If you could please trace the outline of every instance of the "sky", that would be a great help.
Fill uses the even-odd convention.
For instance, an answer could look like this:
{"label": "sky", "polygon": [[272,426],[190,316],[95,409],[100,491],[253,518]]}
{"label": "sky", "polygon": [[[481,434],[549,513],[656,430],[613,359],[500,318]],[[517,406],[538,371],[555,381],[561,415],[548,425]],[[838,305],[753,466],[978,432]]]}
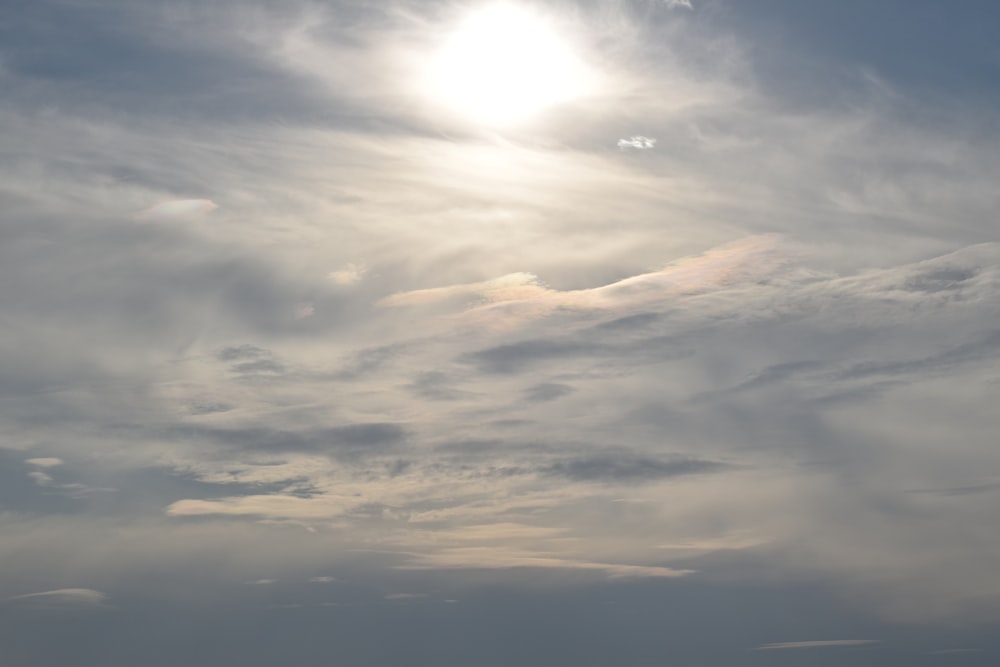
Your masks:
{"label": "sky", "polygon": [[992,1],[600,0],[285,0],[5,0],[0,7],[0,664],[12,667],[599,667],[995,666],[1000,658],[1000,451],[1000,243],[996,213],[1000,208],[1000,5]]}

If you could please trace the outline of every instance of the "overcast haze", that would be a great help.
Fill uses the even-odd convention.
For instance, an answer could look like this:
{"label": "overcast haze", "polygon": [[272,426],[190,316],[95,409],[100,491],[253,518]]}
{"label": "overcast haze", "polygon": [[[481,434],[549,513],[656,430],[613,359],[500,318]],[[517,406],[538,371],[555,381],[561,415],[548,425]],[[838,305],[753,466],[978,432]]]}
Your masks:
{"label": "overcast haze", "polygon": [[8,667],[398,667],[994,666],[1000,661],[1000,451],[1000,220],[1000,5],[990,1],[580,0],[488,2],[4,0],[0,13],[0,660]]}

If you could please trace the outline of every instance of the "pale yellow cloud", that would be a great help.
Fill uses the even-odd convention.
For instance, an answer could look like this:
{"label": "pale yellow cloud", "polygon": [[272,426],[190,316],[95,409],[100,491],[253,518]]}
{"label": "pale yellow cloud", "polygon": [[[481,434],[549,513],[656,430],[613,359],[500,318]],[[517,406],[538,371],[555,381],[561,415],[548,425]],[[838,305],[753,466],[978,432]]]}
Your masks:
{"label": "pale yellow cloud", "polygon": [[776,235],[760,235],[717,247],[697,256],[688,257],[672,263],[658,271],[641,274],[599,287],[579,290],[557,290],[542,286],[534,275],[525,273],[510,274],[493,280],[403,292],[382,299],[378,305],[389,307],[429,305],[460,297],[476,300],[470,305],[467,301],[461,305],[469,311],[465,319],[486,321],[492,318],[501,318],[506,322],[534,319],[564,308],[610,311],[634,308],[662,300],[696,293],[774,271],[788,259],[780,250],[780,237]]}
{"label": "pale yellow cloud", "polygon": [[343,267],[328,274],[328,278],[337,285],[344,286],[350,286],[360,282],[366,270],[365,266],[349,263]]}
{"label": "pale yellow cloud", "polygon": [[444,549],[436,553],[415,555],[410,562],[397,568],[407,570],[492,569],[535,568],[594,571],[602,573],[611,578],[671,578],[694,574],[693,570],[677,569],[660,566],[648,566],[601,562],[563,557],[543,552],[507,549],[500,547],[460,547]]}
{"label": "pale yellow cloud", "polygon": [[543,296],[553,292],[541,286],[536,276],[528,273],[513,273],[492,280],[474,283],[461,284],[404,292],[389,296],[379,301],[379,305],[389,307],[427,305],[458,297],[474,297],[479,300],[479,304],[526,299]]}
{"label": "pale yellow cloud", "polygon": [[138,214],[138,218],[142,220],[165,220],[190,218],[206,214],[218,208],[216,203],[207,199],[183,199],[164,201],[152,206]]}
{"label": "pale yellow cloud", "polygon": [[334,496],[320,496],[309,498],[284,495],[253,495],[209,500],[186,499],[175,502],[165,510],[169,516],[227,515],[232,516],[253,516],[304,519],[326,519],[338,516],[357,504],[360,499]]}

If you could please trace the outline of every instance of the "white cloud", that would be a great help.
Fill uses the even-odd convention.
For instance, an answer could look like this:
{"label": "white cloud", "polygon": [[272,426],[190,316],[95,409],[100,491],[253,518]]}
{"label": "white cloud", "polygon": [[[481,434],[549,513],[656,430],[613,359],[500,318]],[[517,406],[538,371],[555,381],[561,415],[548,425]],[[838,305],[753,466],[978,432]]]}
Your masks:
{"label": "white cloud", "polygon": [[105,606],[106,594],[97,590],[82,588],[67,588],[20,595],[8,598],[9,602],[42,609],[68,610],[79,609],[93,609]]}
{"label": "white cloud", "polygon": [[308,498],[275,494],[270,495],[239,496],[210,500],[196,500],[192,499],[176,501],[167,508],[167,514],[173,516],[227,515],[235,516],[259,516],[269,518],[312,519],[329,519],[340,515],[353,506],[359,504],[360,500],[338,496],[320,496]]}
{"label": "white cloud", "polygon": [[621,139],[616,143],[619,149],[649,150],[655,147],[657,141],[656,139],[640,135],[636,135],[628,138]]}
{"label": "white cloud", "polygon": [[540,285],[536,276],[526,273],[514,273],[491,280],[480,282],[417,290],[398,293],[380,300],[378,305],[392,307],[432,304],[458,297],[476,297],[478,304],[517,300],[535,297],[549,293],[550,291]]}
{"label": "white cloud", "polygon": [[309,318],[315,315],[315,304],[308,302],[303,302],[296,305],[295,312],[295,318],[299,320]]}
{"label": "white cloud", "polygon": [[39,486],[44,487],[49,487],[55,485],[54,479],[48,474],[38,471],[28,472],[28,476]]}
{"label": "white cloud", "polygon": [[362,265],[358,265],[353,263],[349,263],[341,268],[328,274],[328,278],[336,284],[343,286],[350,286],[356,284],[361,281],[367,269]]}
{"label": "white cloud", "polygon": [[[65,493],[72,496],[81,496],[87,494],[103,492],[113,492],[115,489],[107,488],[99,488],[89,487],[83,484],[77,483],[57,483],[51,475],[41,471],[32,471],[27,473],[28,477],[38,486],[55,490]],[[46,462],[43,466],[48,468],[55,467],[63,463],[58,459],[39,459]],[[60,463],[52,463],[57,460]],[[34,465],[43,465],[35,463]]]}
{"label": "white cloud", "polygon": [[693,7],[691,0],[663,0],[664,4],[670,9],[683,8],[690,10],[694,8]]}
{"label": "white cloud", "polygon": [[137,216],[141,219],[156,220],[186,219],[204,215],[218,208],[216,203],[207,199],[180,199],[161,202],[143,211]]}

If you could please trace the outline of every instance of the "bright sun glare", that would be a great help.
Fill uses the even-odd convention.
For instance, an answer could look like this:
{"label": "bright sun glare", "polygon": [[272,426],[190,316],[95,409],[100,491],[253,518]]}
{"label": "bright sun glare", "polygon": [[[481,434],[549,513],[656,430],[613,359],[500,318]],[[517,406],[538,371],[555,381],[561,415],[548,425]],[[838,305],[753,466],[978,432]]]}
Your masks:
{"label": "bright sun glare", "polygon": [[527,8],[509,4],[497,4],[478,10],[461,21],[433,59],[430,73],[429,92],[436,100],[479,122],[503,124],[519,121],[550,106],[580,97],[588,91],[589,79],[586,67],[572,52],[568,44],[557,33],[550,21]]}

